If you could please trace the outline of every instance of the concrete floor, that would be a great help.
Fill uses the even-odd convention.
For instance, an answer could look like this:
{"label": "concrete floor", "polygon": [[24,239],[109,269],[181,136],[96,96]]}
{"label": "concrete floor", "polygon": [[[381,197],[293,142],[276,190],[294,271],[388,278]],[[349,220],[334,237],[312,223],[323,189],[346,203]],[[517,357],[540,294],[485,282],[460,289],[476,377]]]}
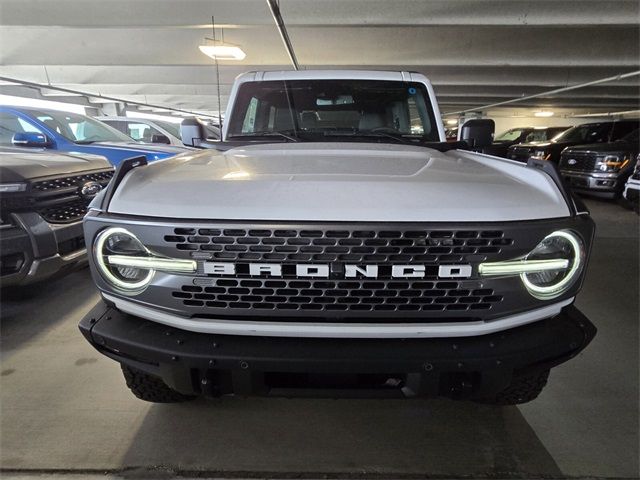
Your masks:
{"label": "concrete floor", "polygon": [[87,270],[79,271],[51,284],[20,294],[5,294],[2,300],[1,432],[0,457],[5,478],[26,479],[57,471],[75,478],[104,477],[105,472],[124,477],[166,478],[176,472],[191,475],[304,478],[366,475],[378,478],[479,476],[495,478],[638,477],[638,216],[610,202],[588,201],[599,228],[586,284],[577,303],[599,328],[599,334],[582,355],[552,372],[550,383],[539,399],[525,406],[500,408],[442,400],[333,400],[234,398],[175,405],[152,405],[135,399],[126,389],[117,364],[95,352],[80,335],[75,324],[98,299]]}

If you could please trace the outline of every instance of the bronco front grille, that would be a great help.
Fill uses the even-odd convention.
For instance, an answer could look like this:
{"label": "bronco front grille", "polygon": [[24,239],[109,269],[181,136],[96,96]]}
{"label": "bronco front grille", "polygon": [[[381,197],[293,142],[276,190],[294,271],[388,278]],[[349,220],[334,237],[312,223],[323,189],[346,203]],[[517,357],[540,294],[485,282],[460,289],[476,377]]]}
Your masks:
{"label": "bronco front grille", "polygon": [[[157,238],[161,245],[150,245],[161,254],[198,259],[198,273],[192,278],[179,277],[166,294],[171,297],[171,308],[183,310],[193,316],[228,316],[268,319],[270,314],[287,319],[309,317],[364,319],[371,318],[400,321],[430,318],[475,319],[501,310],[504,300],[511,309],[510,285],[497,287],[492,281],[487,282],[474,277],[449,279],[438,276],[438,266],[443,265],[476,265],[480,262],[517,257],[524,252],[521,243],[525,243],[522,233],[498,226],[455,228],[435,227],[425,224],[358,224],[347,227],[339,224],[269,225],[238,223],[230,225],[185,225],[167,228]],[[330,266],[328,278],[308,278],[295,276],[296,264],[321,264]],[[425,265],[425,275],[421,278],[393,278],[391,270],[394,265]],[[378,278],[369,277],[345,278],[345,265],[373,265],[378,265]],[[282,266],[282,276],[250,276],[248,266],[255,263],[277,264]],[[204,262],[234,263],[237,273],[233,275],[206,275]]]}
{"label": "bronco front grille", "polygon": [[336,262],[378,263],[420,262],[424,263],[449,262],[463,262],[467,256],[482,256],[499,254],[513,245],[514,241],[499,230],[403,230],[391,229],[377,230],[251,229],[177,228],[170,234],[164,236],[164,240],[179,250],[201,253],[212,259],[228,261]]}
{"label": "bronco front grille", "polygon": [[[131,231],[151,251],[162,257],[196,260],[197,269],[192,275],[157,271],[149,287],[135,296],[135,301],[195,320],[219,319],[259,321],[376,322],[469,322],[494,319],[540,307],[544,302],[530,295],[517,276],[483,276],[478,273],[479,263],[523,258],[550,232],[563,229],[575,229],[588,243],[591,236],[588,218],[565,218],[522,221],[481,222],[345,222],[234,221],[171,219],[150,221],[116,215],[112,217],[95,213],[84,225],[91,239],[106,225],[120,225]],[[416,267],[417,277],[405,276],[396,267]],[[98,277],[99,286],[108,292],[113,290]],[[261,264],[267,264],[267,268],[251,268]],[[457,265],[466,273],[455,272]]]}
{"label": "bronco front grille", "polygon": [[491,309],[492,305],[502,302],[502,297],[489,288],[466,289],[459,281],[369,281],[308,280],[236,279],[216,279],[208,286],[186,285],[171,293],[173,297],[181,300],[185,307],[203,307],[223,309],[243,310],[252,309],[295,312],[321,311],[394,312],[438,312],[451,311],[462,312]]}

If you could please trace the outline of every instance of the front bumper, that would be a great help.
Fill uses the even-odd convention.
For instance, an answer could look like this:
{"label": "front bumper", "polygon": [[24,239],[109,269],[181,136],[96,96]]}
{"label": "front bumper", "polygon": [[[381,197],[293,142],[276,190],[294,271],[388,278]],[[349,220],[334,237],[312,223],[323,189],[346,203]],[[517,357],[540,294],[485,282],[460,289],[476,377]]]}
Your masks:
{"label": "front bumper", "polygon": [[488,397],[505,388],[515,375],[548,369],[568,360],[585,348],[595,335],[596,327],[572,305],[566,307],[556,316],[527,325],[487,335],[452,338],[300,338],[205,334],[181,330],[127,314],[101,302],[80,323],[79,328],[88,341],[100,352],[117,361],[160,377],[169,386],[182,393],[211,396],[226,394],[246,394],[300,396],[341,396],[378,397],[444,396],[474,398]]}
{"label": "front bumper", "polygon": [[627,177],[616,173],[611,174],[601,173],[578,173],[567,171],[561,171],[562,176],[573,191],[585,193],[606,198],[613,198],[620,194],[624,187]]}
{"label": "front bumper", "polygon": [[640,180],[630,179],[626,184],[625,189],[623,195],[626,200],[632,203],[639,201],[640,193]]}
{"label": "front bumper", "polygon": [[65,224],[52,224],[47,222],[36,212],[12,214],[12,225],[0,228],[0,244],[2,271],[0,278],[0,283],[3,287],[8,286],[25,285],[46,279],[61,271],[83,265],[87,263],[86,249],[84,245],[84,235],[81,221]]}

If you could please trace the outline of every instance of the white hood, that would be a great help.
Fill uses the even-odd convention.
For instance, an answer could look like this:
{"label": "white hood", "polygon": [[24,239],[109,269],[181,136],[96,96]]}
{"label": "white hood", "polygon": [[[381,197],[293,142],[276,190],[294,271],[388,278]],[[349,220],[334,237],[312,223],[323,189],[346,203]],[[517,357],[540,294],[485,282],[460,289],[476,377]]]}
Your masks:
{"label": "white hood", "polygon": [[444,153],[425,148],[401,145],[362,143],[281,143],[247,146],[222,152],[207,150],[191,155],[185,154],[135,169],[125,177],[109,207],[109,212],[152,217],[218,220],[422,222],[457,221],[505,221],[565,217],[571,212],[551,179],[544,173],[507,160],[457,150]]}

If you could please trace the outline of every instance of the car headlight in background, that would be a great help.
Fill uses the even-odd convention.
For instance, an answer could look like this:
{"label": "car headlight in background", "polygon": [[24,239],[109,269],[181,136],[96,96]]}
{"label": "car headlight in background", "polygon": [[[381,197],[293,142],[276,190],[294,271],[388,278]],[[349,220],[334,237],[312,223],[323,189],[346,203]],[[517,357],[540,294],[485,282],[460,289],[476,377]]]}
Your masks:
{"label": "car headlight in background", "polygon": [[633,173],[632,174],[632,178],[636,180],[640,180],[640,154],[638,154],[636,158],[636,162]]}
{"label": "car headlight in background", "polygon": [[26,190],[27,183],[0,183],[0,193],[7,193],[22,192]]}
{"label": "car headlight in background", "polygon": [[522,258],[510,261],[481,263],[479,267],[479,274],[485,276],[496,276],[519,275],[523,284],[532,296],[544,300],[555,298],[566,292],[579,276],[584,264],[584,247],[582,242],[576,234],[565,230],[559,230],[545,237],[532,251]]}
{"label": "car headlight in background", "polygon": [[532,153],[531,158],[543,160],[548,160],[550,156],[550,154],[546,154],[545,150],[535,150],[533,154]]}
{"label": "car headlight in background", "polygon": [[630,163],[630,154],[612,154],[614,155],[609,155],[597,157],[596,164],[595,168],[601,171],[606,172],[618,172]]}
{"label": "car headlight in background", "polygon": [[112,227],[100,232],[94,243],[94,256],[98,270],[105,280],[118,290],[130,293],[136,293],[142,291],[151,281],[156,271],[164,271],[176,273],[195,273],[197,266],[194,260],[172,259],[156,255],[146,248],[136,236],[122,227]]}

